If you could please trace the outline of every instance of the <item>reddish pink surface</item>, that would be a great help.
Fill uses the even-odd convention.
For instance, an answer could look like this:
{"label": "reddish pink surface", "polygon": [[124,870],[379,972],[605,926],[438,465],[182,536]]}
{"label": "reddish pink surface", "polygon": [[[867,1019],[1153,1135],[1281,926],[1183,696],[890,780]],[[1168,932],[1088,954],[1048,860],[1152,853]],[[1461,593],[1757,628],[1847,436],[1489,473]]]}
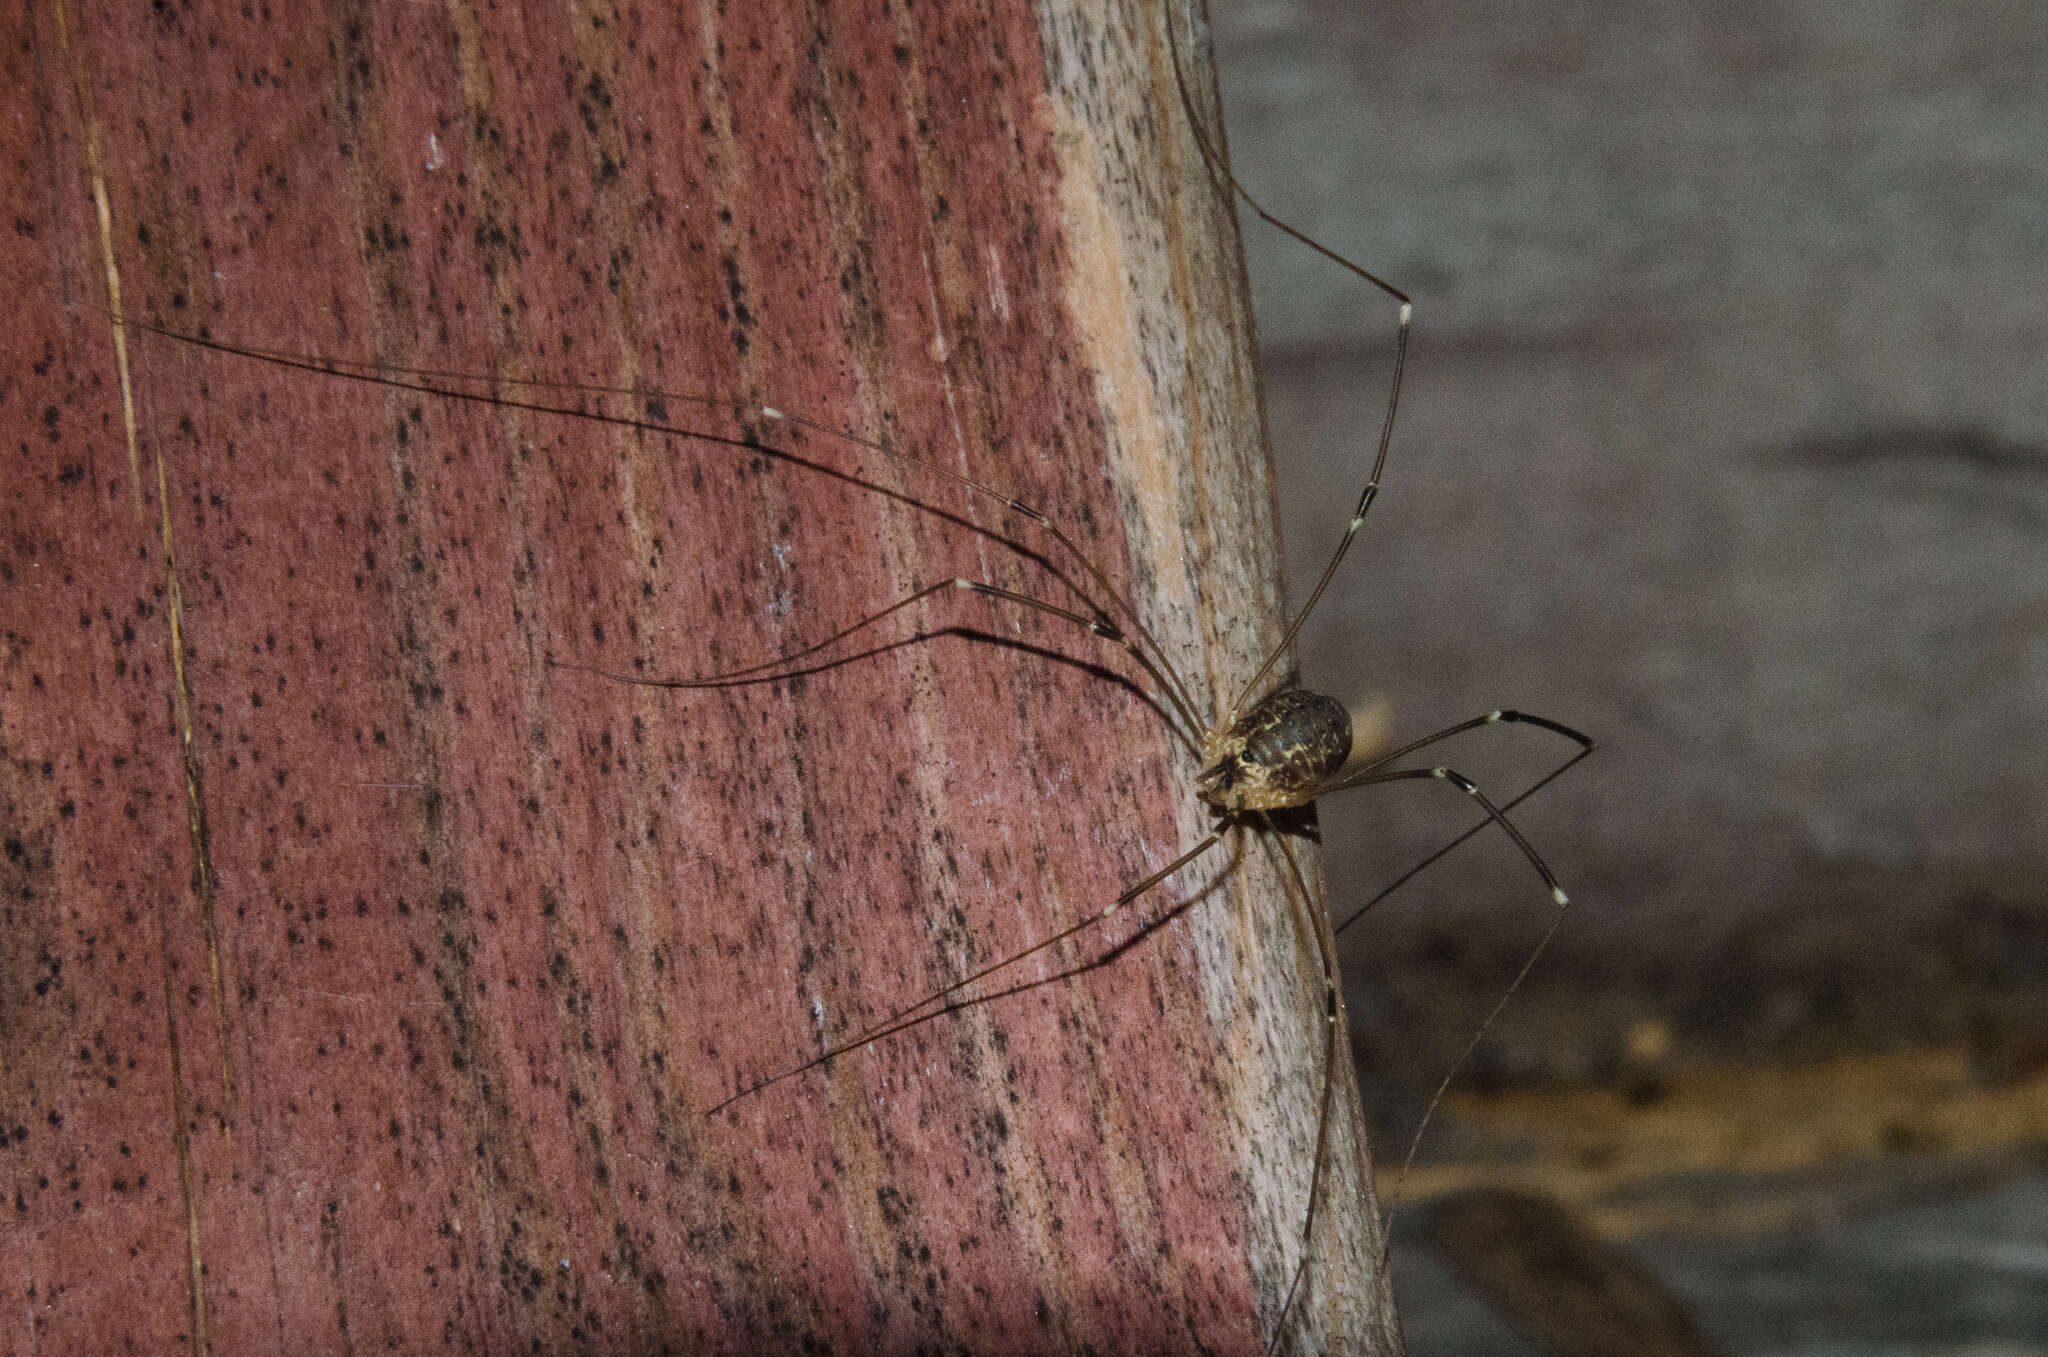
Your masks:
{"label": "reddish pink surface", "polygon": [[[947,634],[786,687],[674,694],[547,668],[546,658],[673,674],[754,662],[954,572],[1046,593],[1046,573],[995,541],[867,488],[742,451],[310,377],[143,336],[132,341],[143,480],[130,477],[74,80],[95,107],[125,302],[132,314],[266,348],[754,397],[912,448],[1054,508],[1121,579],[1128,573],[1068,319],[1037,32],[1029,17],[945,7],[853,16],[743,7],[708,35],[655,9],[579,19],[499,12],[458,34],[439,9],[399,5],[326,26],[264,9],[75,15],[67,48],[49,19],[8,49],[10,164],[31,167],[4,269],[31,282],[33,321],[8,327],[3,796],[7,839],[0,937],[0,1126],[14,1187],[0,1247],[6,1353],[208,1346],[208,1351],[840,1349],[1258,1349],[1234,1155],[1204,1070],[1211,1042],[1172,933],[1109,967],[850,1056],[705,1119],[718,1100],[1104,902],[1177,848],[1160,727],[1108,678],[988,641]],[[188,822],[155,476],[161,461],[176,554],[203,833]],[[802,452],[985,524],[990,508],[809,437]],[[946,596],[918,617],[1008,635],[1010,615]],[[1027,621],[1026,643],[1102,662],[1071,629]],[[671,401],[677,423],[737,436],[733,419]]]}

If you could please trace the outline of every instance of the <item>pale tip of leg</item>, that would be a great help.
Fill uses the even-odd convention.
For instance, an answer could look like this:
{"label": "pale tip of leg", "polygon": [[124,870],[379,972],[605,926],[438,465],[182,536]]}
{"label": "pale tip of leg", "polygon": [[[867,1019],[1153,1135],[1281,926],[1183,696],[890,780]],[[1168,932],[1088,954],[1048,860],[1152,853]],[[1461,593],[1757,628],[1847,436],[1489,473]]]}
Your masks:
{"label": "pale tip of leg", "polygon": [[786,418],[785,414],[778,409],[777,408],[761,406],[761,414],[767,418],[777,420],[783,420]]}
{"label": "pale tip of leg", "polygon": [[1569,904],[1569,900],[1566,894],[1561,888],[1553,887],[1551,894],[1554,901],[1559,907],[1564,907]]}

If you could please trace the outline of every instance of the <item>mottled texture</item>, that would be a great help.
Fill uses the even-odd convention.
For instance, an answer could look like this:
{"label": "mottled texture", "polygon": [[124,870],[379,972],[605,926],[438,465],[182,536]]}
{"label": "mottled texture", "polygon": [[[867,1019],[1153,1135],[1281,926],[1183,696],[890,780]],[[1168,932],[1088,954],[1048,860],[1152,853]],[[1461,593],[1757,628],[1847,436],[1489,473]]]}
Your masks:
{"label": "mottled texture", "polygon": [[1319,789],[1345,765],[1353,746],[1352,720],[1343,705],[1332,698],[1303,689],[1289,688],[1270,694],[1226,730],[1212,737],[1203,753],[1202,792],[1204,800],[1227,810],[1266,810],[1296,807],[1312,802]]}

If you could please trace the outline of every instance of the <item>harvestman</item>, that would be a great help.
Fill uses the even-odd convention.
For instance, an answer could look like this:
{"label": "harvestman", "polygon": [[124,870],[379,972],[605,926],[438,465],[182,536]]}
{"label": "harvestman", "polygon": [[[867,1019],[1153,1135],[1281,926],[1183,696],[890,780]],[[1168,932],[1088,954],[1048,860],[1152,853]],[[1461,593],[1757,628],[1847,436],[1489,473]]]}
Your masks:
{"label": "harvestman", "polygon": [[[740,670],[686,678],[647,678],[549,659],[550,665],[636,685],[674,689],[711,689],[780,682],[860,658],[819,659],[849,638],[943,593],[965,592],[1057,619],[1123,651],[1154,687],[1142,696],[1198,765],[1194,792],[1215,814],[1216,825],[1196,843],[1083,919],[954,982],[809,1060],[742,1088],[708,1110],[708,1117],[749,1096],[922,1023],[1071,975],[1072,969],[992,990],[968,992],[980,983],[1095,928],[1216,848],[1235,830],[1266,830],[1284,849],[1296,922],[1315,936],[1321,968],[1325,1019],[1315,1158],[1301,1234],[1302,1253],[1282,1301],[1269,1352],[1278,1345],[1307,1268],[1328,1144],[1340,1010],[1334,938],[1380,901],[1490,823],[1501,827],[1542,880],[1560,911],[1433,1095],[1407,1149],[1410,1162],[1444,1092],[1557,931],[1568,900],[1549,867],[1505,813],[1592,752],[1592,739],[1554,720],[1509,710],[1491,711],[1382,751],[1375,720],[1361,720],[1335,699],[1299,686],[1292,673],[1275,673],[1341,565],[1377,495],[1392,440],[1410,334],[1412,303],[1402,291],[1268,213],[1237,180],[1202,129],[1180,67],[1177,42],[1170,42],[1181,99],[1204,164],[1220,190],[1241,198],[1260,219],[1323,255],[1395,301],[1399,308],[1393,372],[1374,459],[1352,515],[1316,585],[1248,682],[1211,720],[1203,720],[1192,688],[1123,593],[1052,517],[996,487],[895,448],[781,409],[707,397],[587,384],[494,380],[493,385],[696,404],[832,437],[985,499],[1044,534],[1086,577],[1087,588],[1061,576],[1089,609],[1085,612],[1033,595],[958,576],[925,586],[814,643]],[[1274,825],[1273,812],[1305,807],[1332,791],[1414,780],[1444,781],[1473,799],[1485,816],[1406,872],[1332,930],[1326,914],[1314,908],[1291,843]],[[724,437],[645,418],[466,389],[452,383],[480,380],[463,373],[345,362],[246,348],[118,316],[122,324],[211,350],[317,373],[443,397],[787,454],[751,439]],[[1514,798],[1497,806],[1470,780],[1446,766],[1394,768],[1389,766],[1464,732],[1500,723],[1527,723],[1576,743],[1576,752]],[[1109,953],[1115,956],[1170,919],[1177,910],[1148,921]]]}
{"label": "harvestman", "polygon": [[[1334,937],[1395,890],[1488,824],[1499,824],[1541,878],[1560,911],[1437,1090],[1411,1139],[1406,1158],[1411,1161],[1441,1096],[1557,930],[1567,898],[1546,863],[1505,814],[1592,751],[1592,740],[1562,723],[1506,709],[1467,719],[1382,753],[1373,720],[1358,720],[1340,701],[1272,675],[1333,578],[1375,498],[1389,450],[1409,334],[1411,303],[1399,290],[1269,216],[1213,158],[1209,165],[1260,216],[1399,300],[1400,312],[1394,375],[1371,472],[1339,544],[1306,601],[1242,691],[1211,721],[1202,721],[1191,687],[1127,600],[1053,518],[1001,491],[950,469],[781,409],[695,396],[571,383],[496,381],[499,386],[550,387],[722,407],[829,436],[955,484],[1035,526],[1083,571],[1100,598],[1076,586],[1092,613],[960,576],[926,586],[812,644],[748,667],[692,678],[649,678],[553,660],[549,664],[628,684],[671,689],[715,689],[784,681],[862,657],[817,660],[845,640],[942,593],[965,592],[1048,615],[1120,648],[1157,687],[1145,697],[1183,748],[1199,761],[1195,793],[1216,815],[1218,824],[1188,849],[1077,923],[971,973],[813,1058],[742,1088],[706,1111],[710,1117],[751,1095],[923,1023],[1074,974],[1102,960],[984,993],[964,991],[1097,926],[1221,845],[1233,829],[1265,829],[1283,846],[1297,919],[1318,941],[1325,1015],[1316,1154],[1301,1235],[1302,1251],[1275,1325],[1276,1346],[1307,1267],[1328,1141],[1339,1012]],[[1415,865],[1332,930],[1326,915],[1314,909],[1292,846],[1273,824],[1272,812],[1308,806],[1331,791],[1420,779],[1445,781],[1477,802],[1486,816]],[[453,372],[351,363],[248,348],[124,318],[128,326],[204,348],[316,373],[432,395],[778,452],[783,450],[647,419],[462,389],[447,383],[475,379]],[[1531,724],[1577,743],[1575,753],[1519,795],[1497,807],[1473,782],[1446,766],[1388,768],[1408,756],[1467,731],[1500,723]],[[1174,916],[1172,912],[1149,921],[1114,948],[1114,956]]]}
{"label": "harvestman", "polygon": [[[953,982],[807,1061],[741,1088],[708,1110],[709,1117],[763,1090],[926,1022],[1072,975],[1083,966],[990,991],[969,993],[970,988],[1096,927],[1220,845],[1233,828],[1263,828],[1283,846],[1297,919],[1317,940],[1324,995],[1324,1036],[1315,1157],[1297,1262],[1267,1351],[1277,1347],[1307,1266],[1328,1141],[1340,1010],[1334,937],[1402,885],[1488,824],[1498,824],[1540,877],[1559,911],[1434,1093],[1412,1136],[1403,1166],[1412,1161],[1441,1097],[1560,927],[1568,898],[1545,861],[1505,813],[1592,752],[1593,740],[1560,722],[1511,710],[1492,710],[1382,752],[1375,719],[1361,719],[1335,699],[1299,686],[1293,674],[1272,677],[1345,559],[1378,492],[1391,444],[1410,334],[1413,303],[1401,290],[1270,214],[1238,181],[1203,130],[1181,68],[1177,41],[1169,40],[1176,85],[1204,165],[1221,190],[1242,199],[1260,219],[1321,254],[1391,298],[1399,307],[1394,368],[1373,462],[1345,531],[1310,594],[1250,679],[1213,720],[1202,721],[1191,686],[1107,575],[1050,516],[996,487],[873,440],[773,407],[714,401],[748,417],[787,424],[839,440],[952,483],[1034,526],[1086,575],[1099,597],[1068,582],[1090,610],[1086,613],[1031,595],[958,576],[925,586],[810,645],[740,669],[686,678],[650,678],[550,660],[551,664],[623,683],[670,689],[712,689],[788,680],[844,661],[814,662],[844,641],[935,596],[959,590],[1056,618],[1122,650],[1156,687],[1143,696],[1197,763],[1196,792],[1219,823],[1198,842],[1085,918]],[[1305,807],[1333,791],[1418,779],[1445,781],[1480,805],[1486,816],[1418,863],[1332,929],[1326,916],[1309,905],[1309,891],[1291,846],[1273,825],[1272,812]],[[1404,758],[1465,732],[1498,723],[1528,723],[1577,744],[1574,754],[1501,807],[1474,783],[1450,767],[1389,768]],[[1115,956],[1173,915],[1151,920],[1099,961]]]}

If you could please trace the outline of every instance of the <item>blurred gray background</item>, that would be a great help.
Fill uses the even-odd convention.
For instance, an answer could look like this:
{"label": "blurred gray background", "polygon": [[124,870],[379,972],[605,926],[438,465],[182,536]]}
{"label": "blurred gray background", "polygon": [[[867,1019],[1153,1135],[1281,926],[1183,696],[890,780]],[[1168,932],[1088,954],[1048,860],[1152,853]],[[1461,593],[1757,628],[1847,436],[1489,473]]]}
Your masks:
{"label": "blurred gray background", "polygon": [[[1796,1067],[1849,1053],[1956,1050],[1980,1088],[2037,1078],[2048,1059],[2048,454],[2048,8],[2029,4],[1651,4],[1215,3],[1210,10],[1234,167],[1272,211],[1410,292],[1417,318],[1392,464],[1364,538],[1301,646],[1304,679],[1339,696],[1386,695],[1404,736],[1504,705],[1546,714],[1594,733],[1601,752],[1516,813],[1575,898],[1559,940],[1477,1055],[1466,1086],[1484,1090],[1625,1083],[1636,1065]],[[2017,1167],[2003,1195],[1905,1194],[1798,1236],[1649,1240],[1723,1344],[1736,1352],[2048,1352],[2048,1198],[2022,1175],[2048,1131],[2023,1119],[1998,1142]],[[1498,835],[1485,834],[1345,934],[1348,996],[1386,1154],[1549,921],[1542,886]],[[1246,218],[1292,587],[1312,582],[1349,514],[1386,398],[1394,304]],[[1441,785],[1405,784],[1326,800],[1321,821],[1339,916],[1464,824],[1470,809]],[[1518,1350],[1423,1263],[1406,1267],[1410,1342],[1418,1352]],[[1444,758],[1505,800],[1543,772],[1556,747],[1534,731],[1493,728],[1451,745]],[[1803,1260],[1806,1292],[1770,1290]],[[1874,1278],[1876,1256],[1910,1276]]]}

